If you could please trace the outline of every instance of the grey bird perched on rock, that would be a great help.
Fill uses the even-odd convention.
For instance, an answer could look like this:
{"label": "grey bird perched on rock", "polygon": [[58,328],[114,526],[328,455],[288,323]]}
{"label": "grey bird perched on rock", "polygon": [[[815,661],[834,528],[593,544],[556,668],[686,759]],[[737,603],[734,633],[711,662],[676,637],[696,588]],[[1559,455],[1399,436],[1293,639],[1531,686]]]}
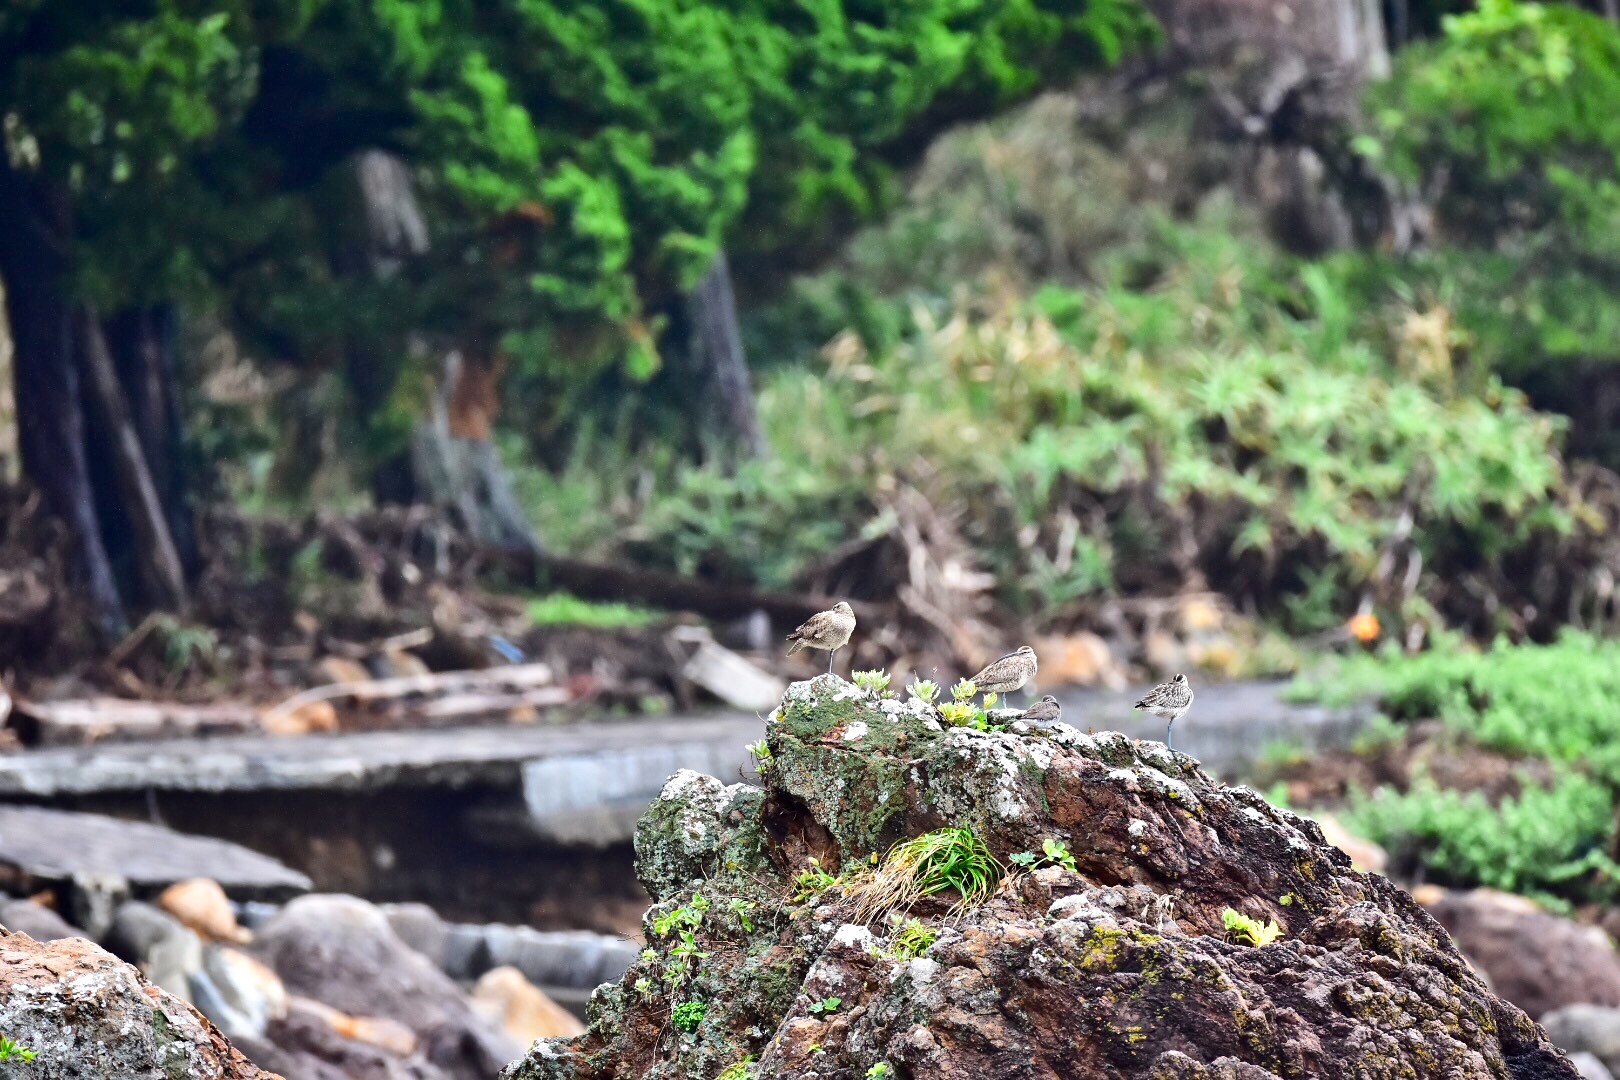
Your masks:
{"label": "grey bird perched on rock", "polygon": [[1014,652],[993,661],[971,678],[978,693],[985,694],[993,693],[1004,694],[1018,690],[1035,677],[1037,670],[1037,660],[1033,649],[1026,645]]}
{"label": "grey bird perched on rock", "polygon": [[1045,725],[1057,722],[1061,715],[1061,705],[1053,695],[1046,695],[1023,712],[1019,719]]}
{"label": "grey bird perched on rock", "polygon": [[832,672],[833,658],[837,650],[849,641],[857,623],[851,606],[846,602],[841,601],[832,608],[815,614],[786,637],[793,644],[786,655],[791,656],[801,649],[807,647],[829,651],[828,672]]}
{"label": "grey bird perched on rock", "polygon": [[1166,742],[1168,748],[1173,750],[1172,731],[1174,722],[1188,711],[1194,696],[1186,675],[1178,673],[1169,680],[1159,684],[1135,704],[1134,708],[1143,709],[1152,714],[1167,719]]}

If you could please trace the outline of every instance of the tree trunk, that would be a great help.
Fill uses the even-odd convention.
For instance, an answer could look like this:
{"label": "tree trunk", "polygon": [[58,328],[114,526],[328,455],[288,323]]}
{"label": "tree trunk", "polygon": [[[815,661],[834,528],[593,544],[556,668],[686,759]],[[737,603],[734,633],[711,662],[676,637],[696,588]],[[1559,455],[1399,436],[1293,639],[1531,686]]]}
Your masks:
{"label": "tree trunk", "polygon": [[105,321],[104,329],[133,422],[179,559],[188,579],[194,576],[200,566],[194,524],[187,499],[181,453],[184,432],[175,361],[178,314],[171,303],[149,308],[127,310]]}
{"label": "tree trunk", "polygon": [[706,434],[715,434],[750,457],[762,457],[767,450],[759,425],[751,380],[742,346],[732,281],[726,256],[722,250],[689,298],[690,319],[693,328],[692,345],[696,366],[707,384],[703,393],[711,405],[700,416]]}
{"label": "tree trunk", "polygon": [[119,495],[118,503],[133,532],[136,569],[147,598],[156,606],[171,609],[183,607],[186,601],[185,574],[168,525],[166,514],[120,383],[117,369],[94,311],[81,308],[76,317],[75,338],[89,399],[93,402],[100,424],[108,436],[103,450],[108,456]]}
{"label": "tree trunk", "polygon": [[67,525],[73,550],[100,632],[110,640],[127,633],[128,624],[101,533],[86,455],[71,306],[65,290],[72,228],[65,194],[46,190],[43,183],[22,175],[0,153],[0,276],[6,280],[6,299],[14,347],[13,362],[20,451],[25,475],[40,489],[53,513]]}
{"label": "tree trunk", "polygon": [[[378,467],[377,497],[425,501],[451,508],[474,536],[505,549],[538,553],[541,547],[513,493],[512,485],[492,441],[492,429],[499,410],[500,362],[483,347],[469,343],[464,351],[452,351],[445,357],[430,415],[413,433],[408,454]],[[353,189],[348,196],[360,211],[352,217],[362,228],[348,228],[337,263],[341,273],[386,281],[429,250],[429,232],[407,166],[395,155],[374,148],[355,155]],[[405,333],[399,342],[359,339],[350,342],[350,379],[375,408],[391,389],[397,369],[391,369],[386,385],[378,384],[379,353],[391,360],[404,353],[422,362],[431,347],[417,335]]]}
{"label": "tree trunk", "polygon": [[498,401],[495,389],[501,375],[498,361],[471,362],[455,351],[446,357],[428,422],[417,429],[413,437],[413,473],[424,496],[434,503],[452,508],[468,531],[483,542],[505,550],[540,554],[542,549],[514,493],[509,478],[490,437]]}

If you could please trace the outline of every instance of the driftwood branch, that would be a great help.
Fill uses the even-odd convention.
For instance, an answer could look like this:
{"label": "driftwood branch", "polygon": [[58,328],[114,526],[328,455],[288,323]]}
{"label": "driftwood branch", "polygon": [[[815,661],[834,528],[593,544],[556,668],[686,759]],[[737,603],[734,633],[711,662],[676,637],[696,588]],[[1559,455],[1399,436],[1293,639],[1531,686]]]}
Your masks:
{"label": "driftwood branch", "polygon": [[[263,721],[270,724],[312,704],[346,698],[356,702],[370,704],[421,695],[448,697],[468,695],[490,700],[518,699],[513,704],[554,704],[555,694],[540,695],[546,700],[534,701],[532,690],[552,687],[554,675],[549,665],[537,663],[480,670],[447,672],[387,679],[341,682],[315,687],[293,695],[265,712]],[[444,715],[441,707],[437,712],[426,710],[434,715]],[[561,691],[561,701],[567,700],[566,691]]]}
{"label": "driftwood branch", "polygon": [[11,725],[26,746],[77,746],[98,743],[173,737],[243,733],[257,729],[257,717],[250,707],[227,703],[197,706],[168,702],[150,702],[111,698],[95,698],[46,702],[16,701]]}

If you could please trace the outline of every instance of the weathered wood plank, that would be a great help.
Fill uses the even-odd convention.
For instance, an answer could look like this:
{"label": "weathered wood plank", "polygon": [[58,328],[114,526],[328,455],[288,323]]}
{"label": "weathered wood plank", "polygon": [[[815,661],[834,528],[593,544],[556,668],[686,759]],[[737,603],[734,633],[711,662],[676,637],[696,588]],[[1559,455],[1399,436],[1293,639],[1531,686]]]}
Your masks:
{"label": "weathered wood plank", "polygon": [[253,735],[45,749],[0,756],[0,795],[45,799],[108,792],[146,791],[247,792],[266,790],[378,790],[389,787],[461,786],[479,784],[520,788],[524,764],[538,760],[656,745],[712,742],[737,748],[740,760],[747,758],[741,748],[763,734],[759,717],[732,713],[647,720],[550,726],[510,725],[348,733],[287,738]]}
{"label": "weathered wood plank", "polygon": [[283,895],[311,889],[309,878],[274,859],[227,841],[183,834],[158,825],[83,813],[28,806],[0,806],[0,878],[18,892],[70,880],[79,874],[118,875],[138,888],[163,887],[188,878],[211,877],[228,891],[256,895]]}

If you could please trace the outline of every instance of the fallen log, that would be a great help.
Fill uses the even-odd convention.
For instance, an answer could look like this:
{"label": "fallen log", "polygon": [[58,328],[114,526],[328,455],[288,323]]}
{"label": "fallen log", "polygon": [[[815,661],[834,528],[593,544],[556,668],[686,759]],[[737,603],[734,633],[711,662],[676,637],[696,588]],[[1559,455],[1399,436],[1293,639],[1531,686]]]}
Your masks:
{"label": "fallen log", "polygon": [[[447,672],[387,679],[342,681],[315,687],[293,695],[265,712],[262,718],[266,724],[271,724],[313,703],[346,698],[362,705],[375,705],[414,696],[493,695],[504,697],[520,696],[538,688],[553,688],[554,676],[550,666],[542,662],[489,669]],[[563,691],[562,700],[568,700]]]}
{"label": "fallen log", "polygon": [[29,702],[17,698],[10,724],[24,745],[41,747],[86,745],[107,741],[126,741],[172,737],[244,733],[257,730],[258,720],[253,708],[228,703],[201,706],[109,698],[93,698],[46,702]]}
{"label": "fallen log", "polygon": [[[667,610],[686,611],[713,618],[736,618],[760,609],[779,625],[795,625],[815,613],[831,607],[842,598],[799,594],[722,582],[712,582],[644,568],[609,565],[570,558],[516,551],[500,551],[497,557],[523,579],[533,582],[536,588],[559,588],[583,599],[629,602]],[[858,618],[879,621],[889,616],[889,606],[850,600]]]}

